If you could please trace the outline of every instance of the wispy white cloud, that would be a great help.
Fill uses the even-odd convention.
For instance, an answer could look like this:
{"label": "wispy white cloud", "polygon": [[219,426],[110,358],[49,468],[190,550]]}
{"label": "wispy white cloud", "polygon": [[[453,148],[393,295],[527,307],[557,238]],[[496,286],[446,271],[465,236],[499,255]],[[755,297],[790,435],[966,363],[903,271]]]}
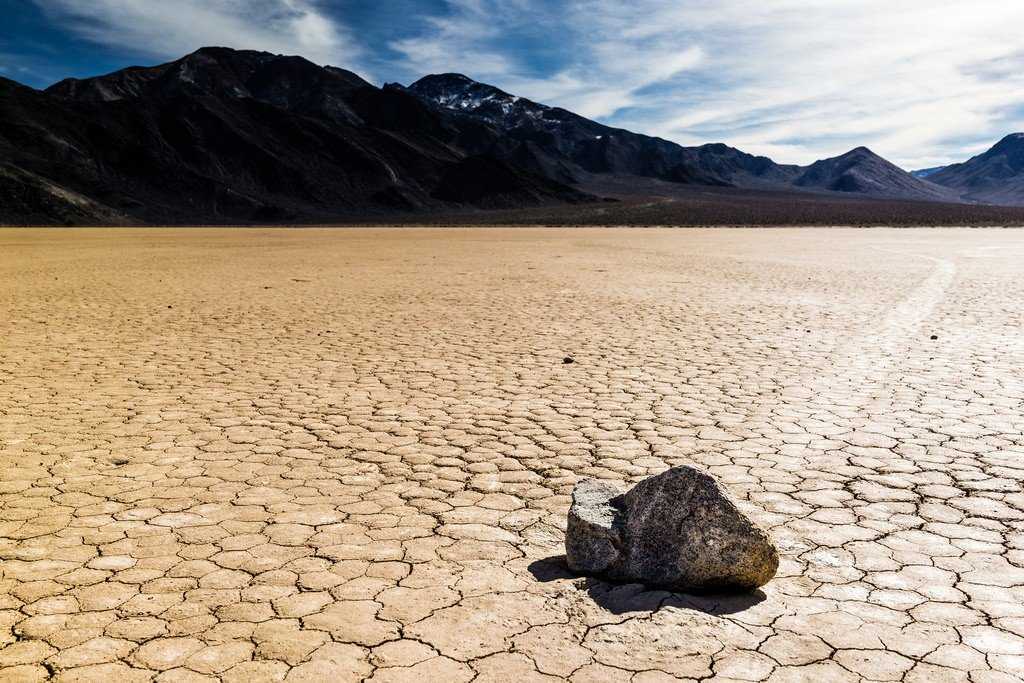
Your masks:
{"label": "wispy white cloud", "polygon": [[[639,91],[693,69],[703,61],[705,55],[698,45],[680,45],[670,39],[654,41],[636,41],[626,48],[612,37],[616,27],[592,26],[593,15],[580,24],[576,15],[585,13],[578,3],[565,3],[555,12],[542,0],[445,0],[446,13],[428,18],[425,32],[390,43],[390,47],[403,55],[406,70],[412,72],[464,70],[476,78],[489,80],[499,86],[541,101],[548,101],[590,117],[605,117],[637,103]],[[525,67],[526,56],[509,36],[522,36],[536,31],[547,41],[559,43],[575,55],[571,60],[538,73],[536,68]]]}
{"label": "wispy white cloud", "polygon": [[1024,20],[1024,3],[997,0],[771,0],[574,0],[563,4],[558,21],[545,26],[551,40],[566,43],[568,59],[542,75],[495,39],[520,30],[546,10],[545,0],[520,0],[512,4],[486,0],[457,0],[423,34],[394,44],[410,65],[429,65],[430,70],[462,68],[516,93],[566,107],[605,121],[690,144],[719,140],[784,161],[805,163],[865,144],[908,168],[946,163],[977,152],[1011,130],[1024,128],[1024,61],[1019,36]]}
{"label": "wispy white cloud", "polygon": [[979,150],[1022,122],[1004,119],[1007,109],[1024,102],[1021,73],[1005,71],[1001,79],[984,78],[985,69],[1020,54],[1019,27],[1024,19],[1024,5],[996,0],[975,0],[969,3],[947,0],[852,0],[752,2],[748,0],[719,0],[715,2],[645,3],[650,15],[644,26],[651,36],[675,32],[680,25],[704,45],[709,55],[704,76],[708,87],[692,93],[665,93],[665,105],[655,103],[632,119],[667,136],[691,140],[715,136],[753,151],[805,162],[864,144],[908,167],[941,164]]}
{"label": "wispy white cloud", "polygon": [[403,66],[409,73],[420,74],[470,70],[481,78],[498,78],[513,74],[518,68],[513,58],[507,57],[495,43],[517,18],[523,3],[514,1],[502,6],[492,6],[488,0],[443,0],[447,13],[428,15],[423,19],[421,28],[411,35],[391,41],[389,47],[402,55]]}
{"label": "wispy white cloud", "polygon": [[209,44],[301,55],[320,63],[336,63],[357,66],[361,52],[346,27],[308,0],[129,0],[34,0],[37,4],[61,25],[81,37],[100,44],[158,58],[175,58]]}

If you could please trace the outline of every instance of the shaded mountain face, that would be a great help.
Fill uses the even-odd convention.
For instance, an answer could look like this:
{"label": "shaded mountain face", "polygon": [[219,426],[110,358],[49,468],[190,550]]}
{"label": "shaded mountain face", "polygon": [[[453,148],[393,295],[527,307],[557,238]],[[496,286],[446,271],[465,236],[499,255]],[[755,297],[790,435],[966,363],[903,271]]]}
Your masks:
{"label": "shaded mountain face", "polygon": [[998,205],[1024,205],[1024,133],[1015,133],[1004,138],[989,150],[963,163],[948,166],[929,176],[929,180],[958,192],[967,200]]}
{"label": "shaded mountain face", "polygon": [[439,107],[479,120],[502,130],[507,136],[489,153],[570,183],[586,183],[593,175],[637,176],[687,184],[737,187],[747,189],[851,193],[875,197],[923,200],[956,201],[955,193],[916,178],[863,148],[805,167],[781,165],[765,157],[751,155],[723,144],[709,144],[697,147],[684,147],[672,142],[602,125],[560,108],[550,107],[513,95],[460,74],[443,74],[423,77],[406,89]]}
{"label": "shaded mountain face", "polygon": [[706,171],[727,180],[731,185],[751,189],[779,189],[788,187],[802,170],[799,166],[778,164],[766,157],[751,155],[721,143],[714,143],[700,146],[683,148],[690,160]]}
{"label": "shaded mountain face", "polygon": [[754,157],[724,145],[709,145],[699,148],[686,148],[669,141],[607,126],[560,108],[547,106],[505,92],[493,86],[477,82],[461,74],[442,74],[423,77],[406,90],[446,110],[477,119],[501,130],[506,136],[486,152],[567,182],[584,182],[589,175],[600,174],[654,178],[680,183],[717,186],[756,183],[759,178],[768,183],[784,182],[791,172],[764,157]]}
{"label": "shaded mountain face", "polygon": [[51,225],[88,224],[118,225],[130,222],[125,214],[98,203],[85,196],[69,190],[47,179],[9,164],[0,163],[0,225],[5,216],[13,217],[11,224],[22,225]]}
{"label": "shaded mountain face", "polygon": [[479,206],[510,207],[589,200],[587,195],[556,181],[498,160],[476,165],[477,172],[496,174],[475,193],[451,194],[449,180],[502,135],[480,122],[447,114],[406,92],[377,89],[349,71],[320,67],[300,58],[208,47],[169,64],[148,68],[133,68],[92,79],[63,81],[42,92],[0,78],[0,194],[22,198],[0,206],[0,223],[113,222],[116,215],[127,222],[226,222],[315,220],[356,213]]}
{"label": "shaded mountain face", "polygon": [[76,101],[106,102],[203,95],[216,98],[252,99],[295,112],[356,124],[360,123],[360,118],[352,108],[351,100],[362,90],[374,87],[354,73],[333,67],[320,67],[300,57],[290,57],[250,51],[237,51],[224,48],[205,48],[172,63],[150,68],[130,68],[105,76],[83,80],[67,79],[47,88],[47,93]]}
{"label": "shaded mountain face", "polygon": [[802,170],[793,183],[800,188],[839,192],[844,192],[890,199],[909,199],[939,201],[956,201],[956,193],[913,176],[864,147],[859,147],[841,156],[816,162]]}

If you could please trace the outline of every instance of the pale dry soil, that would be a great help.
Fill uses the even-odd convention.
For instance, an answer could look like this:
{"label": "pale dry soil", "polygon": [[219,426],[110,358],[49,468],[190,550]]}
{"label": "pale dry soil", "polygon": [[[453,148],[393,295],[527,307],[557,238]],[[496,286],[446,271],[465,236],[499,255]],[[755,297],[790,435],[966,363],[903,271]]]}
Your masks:
{"label": "pale dry soil", "polygon": [[[162,230],[0,231],[0,679],[7,681],[415,681],[879,681],[992,683],[1021,680],[1024,669],[1024,276],[1024,232],[970,230]],[[583,476],[628,484],[682,462],[710,470],[772,535],[783,554],[779,576],[754,596],[690,596],[573,577],[559,559],[571,488]]]}

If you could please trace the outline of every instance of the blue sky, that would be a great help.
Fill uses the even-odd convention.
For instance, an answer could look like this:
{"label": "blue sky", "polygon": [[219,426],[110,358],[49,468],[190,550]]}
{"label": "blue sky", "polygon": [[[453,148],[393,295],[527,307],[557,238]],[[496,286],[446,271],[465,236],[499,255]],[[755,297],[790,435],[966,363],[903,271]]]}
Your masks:
{"label": "blue sky", "polygon": [[788,163],[808,163],[864,144],[908,169],[958,161],[983,150],[1007,133],[1024,130],[1024,2],[1009,0],[514,0],[0,0],[0,74],[39,88],[66,76],[92,76],[129,65],[161,63],[210,44],[303,55],[316,62],[351,68],[374,82],[409,82],[426,73],[458,71],[538,101],[563,106],[603,122],[689,144],[720,141]]}

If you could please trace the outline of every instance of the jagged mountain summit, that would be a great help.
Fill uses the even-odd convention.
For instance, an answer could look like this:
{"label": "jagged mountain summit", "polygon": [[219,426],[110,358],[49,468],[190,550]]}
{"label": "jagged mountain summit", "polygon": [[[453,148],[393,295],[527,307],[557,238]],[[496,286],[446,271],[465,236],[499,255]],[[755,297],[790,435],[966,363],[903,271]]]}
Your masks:
{"label": "jagged mountain summit", "polygon": [[293,112],[324,117],[350,124],[360,122],[360,116],[353,108],[355,94],[374,87],[355,73],[335,67],[320,67],[301,57],[276,55],[252,51],[237,51],[226,48],[204,48],[171,63],[152,67],[133,67],[95,78],[62,80],[45,91],[61,98],[84,102],[108,102],[199,95],[229,99],[253,99]]}
{"label": "jagged mountain summit", "polygon": [[542,119],[554,109],[507,93],[493,86],[475,81],[462,74],[449,73],[425,76],[411,85],[408,90],[433,101],[445,108],[471,113],[505,128],[510,128],[523,118]]}
{"label": "jagged mountain summit", "polygon": [[1015,133],[1005,137],[989,150],[963,163],[947,166],[928,177],[930,181],[954,190],[967,200],[991,204],[1017,206],[1024,205],[1024,133]]}

